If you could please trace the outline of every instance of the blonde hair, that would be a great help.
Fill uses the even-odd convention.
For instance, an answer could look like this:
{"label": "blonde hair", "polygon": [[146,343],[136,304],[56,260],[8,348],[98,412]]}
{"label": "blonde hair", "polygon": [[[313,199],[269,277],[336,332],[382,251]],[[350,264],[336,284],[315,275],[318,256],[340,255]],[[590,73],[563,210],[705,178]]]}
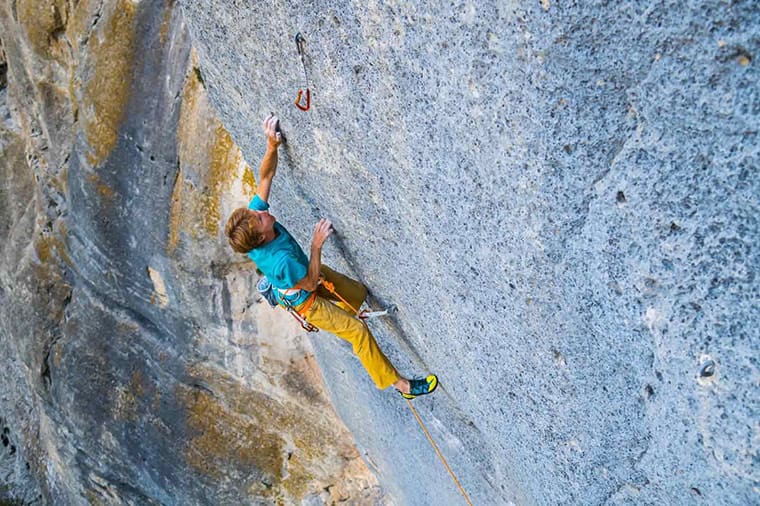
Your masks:
{"label": "blonde hair", "polygon": [[238,208],[232,213],[227,222],[225,229],[225,233],[233,250],[239,253],[246,253],[259,246],[264,242],[264,235],[256,226],[259,222],[255,219],[255,215],[246,208]]}

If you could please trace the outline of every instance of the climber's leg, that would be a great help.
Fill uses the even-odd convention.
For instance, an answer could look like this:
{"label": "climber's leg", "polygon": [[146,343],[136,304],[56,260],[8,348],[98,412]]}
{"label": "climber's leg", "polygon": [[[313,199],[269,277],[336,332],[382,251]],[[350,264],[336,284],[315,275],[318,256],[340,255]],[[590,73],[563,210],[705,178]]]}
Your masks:
{"label": "climber's leg", "polygon": [[379,390],[384,389],[398,382],[402,378],[385,355],[380,349],[366,324],[355,318],[353,314],[341,308],[322,297],[317,296],[312,305],[305,316],[310,323],[351,343],[354,353],[358,358]]}
{"label": "climber's leg", "polygon": [[345,303],[341,302],[336,296],[320,285],[317,291],[318,295],[333,301],[338,305],[350,313],[355,313],[367,297],[368,291],[366,287],[361,283],[323,264],[320,271],[326,280],[334,284],[335,291],[349,303],[353,308],[348,307]]}

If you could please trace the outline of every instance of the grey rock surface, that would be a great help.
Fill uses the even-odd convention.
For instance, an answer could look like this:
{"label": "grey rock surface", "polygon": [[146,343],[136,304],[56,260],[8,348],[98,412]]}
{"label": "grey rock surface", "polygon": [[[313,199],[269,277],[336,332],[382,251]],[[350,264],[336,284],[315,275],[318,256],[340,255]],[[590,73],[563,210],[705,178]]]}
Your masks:
{"label": "grey rock surface", "polygon": [[186,27],[173,1],[52,1],[0,2],[0,348],[5,353],[0,375],[0,504],[115,505],[293,504],[305,498],[387,504],[382,491],[328,400],[311,348],[299,328],[286,315],[270,311],[254,292],[255,271],[233,256],[222,240],[223,216],[256,190],[250,169],[213,111],[195,67]]}
{"label": "grey rock surface", "polygon": [[[393,391],[377,392],[346,344],[322,332],[307,338],[282,313],[269,311],[252,292],[256,277],[251,265],[230,252],[220,232],[226,218],[256,187],[245,158],[255,166],[264,149],[259,123],[271,110],[281,115],[287,139],[273,195],[273,211],[306,246],[315,220],[327,215],[339,230],[325,251],[325,263],[353,274],[371,287],[374,305],[396,302],[398,317],[371,323],[383,348],[405,374],[439,373],[441,390],[413,403],[475,504],[760,504],[760,390],[758,318],[758,51],[760,44],[760,8],[756,2],[463,2],[455,4],[201,1],[176,3],[156,0],[16,0],[0,4],[0,346],[6,355],[0,375],[0,502],[31,504],[380,504],[419,505],[464,503],[404,402]],[[303,33],[313,109],[302,113],[292,104],[304,78],[292,38]],[[209,115],[206,91],[225,126]]]}
{"label": "grey rock surface", "polygon": [[[272,110],[280,115],[288,138],[272,199],[274,212],[305,245],[317,217],[330,217],[339,233],[325,254],[327,263],[351,271],[369,285],[378,301],[399,304],[398,319],[374,327],[382,344],[406,374],[439,373],[443,391],[415,404],[476,504],[756,504],[760,501],[758,327],[758,65],[760,11],[757,2],[434,2],[255,2],[211,0],[181,3],[214,106],[249,160],[262,156],[261,119]],[[399,504],[457,504],[461,499],[404,405],[390,392],[375,392],[343,344],[320,334],[312,340],[333,401],[383,484]],[[305,35],[312,110],[302,113],[292,104],[303,78],[293,39],[297,31]]]}

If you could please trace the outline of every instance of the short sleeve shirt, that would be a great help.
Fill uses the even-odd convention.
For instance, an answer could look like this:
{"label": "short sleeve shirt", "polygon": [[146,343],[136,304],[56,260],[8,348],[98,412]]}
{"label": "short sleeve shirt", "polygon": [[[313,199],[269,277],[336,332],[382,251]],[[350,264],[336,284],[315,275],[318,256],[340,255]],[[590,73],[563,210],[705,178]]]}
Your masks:
{"label": "short sleeve shirt", "polygon": [[[288,231],[279,222],[275,222],[274,227],[276,236],[273,240],[248,252],[249,258],[255,263],[257,267],[269,280],[273,287],[283,290],[291,289],[302,279],[307,275],[308,271],[309,260],[300,246]],[[256,195],[247,207],[257,211],[268,211],[269,204]],[[288,296],[289,302],[295,306],[308,299],[309,292],[302,290],[295,298]]]}

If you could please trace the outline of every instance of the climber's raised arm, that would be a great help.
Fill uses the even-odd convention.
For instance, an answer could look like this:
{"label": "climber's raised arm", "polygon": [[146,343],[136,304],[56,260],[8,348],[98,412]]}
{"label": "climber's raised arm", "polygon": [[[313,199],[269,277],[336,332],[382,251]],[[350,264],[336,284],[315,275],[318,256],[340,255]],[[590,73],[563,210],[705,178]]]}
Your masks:
{"label": "climber's raised arm", "polygon": [[265,134],[267,138],[267,149],[260,166],[259,175],[259,179],[257,187],[257,194],[264,202],[268,202],[269,195],[272,181],[275,175],[278,161],[278,148],[282,141],[282,135],[279,130],[279,119],[271,113],[264,121],[263,126]]}
{"label": "climber's raised arm", "polygon": [[315,226],[311,247],[307,275],[296,283],[295,288],[299,288],[310,292],[316,290],[320,279],[322,246],[326,240],[333,232],[332,224],[329,220],[322,218]]}

